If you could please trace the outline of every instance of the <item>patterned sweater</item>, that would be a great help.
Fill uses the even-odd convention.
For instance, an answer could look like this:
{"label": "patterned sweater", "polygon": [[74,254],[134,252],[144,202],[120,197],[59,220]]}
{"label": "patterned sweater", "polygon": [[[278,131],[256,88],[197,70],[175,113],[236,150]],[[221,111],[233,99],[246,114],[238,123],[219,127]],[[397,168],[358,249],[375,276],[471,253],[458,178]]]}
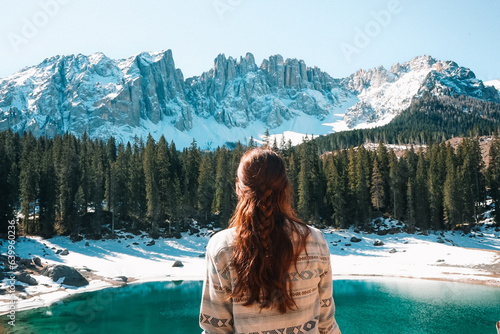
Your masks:
{"label": "patterned sweater", "polygon": [[200,314],[200,325],[205,334],[222,333],[251,334],[285,334],[292,333],[315,334],[341,334],[334,317],[335,308],[332,293],[332,278],[329,249],[322,232],[315,228],[309,227],[311,232],[306,241],[307,256],[305,250],[299,257],[297,263],[297,271],[293,265],[289,274],[292,282],[293,296],[297,308],[284,314],[274,309],[260,309],[257,305],[243,306],[244,300],[235,300],[228,298],[234,283],[234,272],[230,264],[232,253],[231,245],[235,237],[235,229],[226,229],[214,235],[208,243],[206,256],[207,262],[207,276],[204,283]]}

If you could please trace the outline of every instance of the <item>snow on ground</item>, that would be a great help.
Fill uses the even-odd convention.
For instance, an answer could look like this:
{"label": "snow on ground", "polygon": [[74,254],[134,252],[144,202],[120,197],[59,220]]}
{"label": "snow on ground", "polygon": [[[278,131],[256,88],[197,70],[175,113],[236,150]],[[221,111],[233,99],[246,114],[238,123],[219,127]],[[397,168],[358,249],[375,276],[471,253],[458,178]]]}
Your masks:
{"label": "snow on ground", "polygon": [[[178,280],[203,280],[205,272],[205,260],[203,256],[206,245],[213,231],[202,229],[196,236],[183,233],[181,239],[156,239],[154,245],[147,246],[152,239],[145,234],[135,236],[129,233],[119,232],[122,238],[72,242],[68,237],[56,237],[49,239],[34,237],[19,238],[16,244],[16,254],[22,258],[41,257],[43,265],[52,264],[65,264],[83,271],[92,271],[92,279],[88,286],[77,288],[65,286],[40,275],[32,275],[40,283],[35,286],[29,286],[23,283],[26,293],[21,293],[17,303],[18,310],[46,306],[72,294],[90,291],[123,284],[117,277],[124,276],[136,283],[151,281]],[[361,232],[356,233],[353,229],[343,230],[326,229],[322,230],[330,247],[332,267],[334,279],[369,277],[403,277],[448,280],[500,286],[500,231],[496,231],[494,227],[482,227],[480,230],[466,234],[456,231],[432,232],[428,235],[403,233],[380,235]],[[0,314],[6,313],[9,306],[10,296],[4,293],[0,298]],[[69,254],[65,256],[55,253],[60,249],[68,249]],[[177,260],[183,261],[184,266],[179,268],[171,266]],[[2,255],[7,253],[7,242],[0,248]],[[0,285],[0,289],[5,289],[8,283],[6,279]],[[372,245],[377,239],[383,242],[382,246]],[[360,238],[361,242],[351,242],[352,237]]]}

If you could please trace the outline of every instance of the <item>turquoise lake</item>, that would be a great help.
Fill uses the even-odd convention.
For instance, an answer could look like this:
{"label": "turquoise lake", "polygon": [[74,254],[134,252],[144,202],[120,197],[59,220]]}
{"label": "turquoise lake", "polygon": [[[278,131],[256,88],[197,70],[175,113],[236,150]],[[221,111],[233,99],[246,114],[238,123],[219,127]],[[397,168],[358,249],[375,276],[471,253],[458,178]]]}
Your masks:
{"label": "turquoise lake", "polygon": [[[496,334],[495,324],[500,318],[500,288],[470,285],[457,283],[416,280],[387,280],[334,280],[334,297],[336,305],[336,317],[343,334],[365,333],[374,334],[430,334],[434,333],[471,334]],[[202,283],[197,281],[147,283],[77,295],[48,307],[16,313],[16,325],[13,331],[8,325],[6,317],[2,317],[2,323],[9,333],[30,334],[58,334],[62,333],[81,334],[119,333],[150,334],[155,333],[180,334],[201,333],[198,323],[198,314]]]}

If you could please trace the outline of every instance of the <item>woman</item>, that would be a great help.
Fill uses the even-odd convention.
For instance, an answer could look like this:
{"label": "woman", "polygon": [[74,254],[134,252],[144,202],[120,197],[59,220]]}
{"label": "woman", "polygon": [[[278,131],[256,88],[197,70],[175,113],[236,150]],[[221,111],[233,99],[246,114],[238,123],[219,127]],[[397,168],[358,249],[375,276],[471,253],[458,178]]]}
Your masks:
{"label": "woman", "polygon": [[207,260],[207,275],[204,286],[200,314],[200,325],[206,334],[217,333],[302,333],[341,334],[334,317],[334,305],[332,295],[332,279],[329,248],[320,230],[308,226],[299,219],[292,208],[292,190],[282,159],[271,150],[253,149],[242,156],[238,169],[236,188],[238,203],[230,222],[230,228],[215,234],[208,243],[206,256]]}

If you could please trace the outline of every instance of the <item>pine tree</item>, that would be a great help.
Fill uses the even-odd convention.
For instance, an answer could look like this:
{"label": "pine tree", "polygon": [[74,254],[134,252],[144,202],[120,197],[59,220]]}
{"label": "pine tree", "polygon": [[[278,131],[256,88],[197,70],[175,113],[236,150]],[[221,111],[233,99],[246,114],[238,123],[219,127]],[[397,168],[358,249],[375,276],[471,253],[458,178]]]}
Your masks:
{"label": "pine tree", "polygon": [[39,160],[36,140],[31,133],[23,135],[21,162],[20,181],[21,209],[21,213],[23,216],[22,223],[25,233],[29,234],[36,233],[36,215],[37,209],[36,207],[37,193],[39,178],[38,162]]}
{"label": "pine tree", "polygon": [[111,163],[115,161],[116,160],[117,152],[116,142],[114,137],[113,136],[109,138],[107,142],[107,156]]}
{"label": "pine tree", "polygon": [[395,219],[401,219],[403,215],[403,196],[400,176],[398,160],[393,150],[391,149],[388,154],[389,166],[389,183],[390,189],[389,193],[391,201],[390,200],[392,210],[392,214]]}
{"label": "pine tree", "polygon": [[156,158],[158,169],[158,190],[160,211],[160,216],[164,219],[173,214],[174,208],[173,209],[174,202],[173,198],[175,195],[175,191],[173,188],[174,183],[173,183],[171,170],[172,168],[170,161],[170,153],[168,145],[164,136],[162,135],[158,142],[156,154]]}
{"label": "pine tree", "polygon": [[100,237],[101,233],[102,220],[103,204],[105,197],[106,171],[105,167],[107,164],[107,159],[105,149],[105,144],[101,141],[95,143],[91,160],[91,172],[90,181],[91,186],[90,195],[90,201],[94,211],[93,218],[89,227],[92,234],[96,237]]}
{"label": "pine tree", "polygon": [[446,179],[444,186],[444,217],[448,228],[451,229],[457,225],[462,223],[462,214],[460,206],[460,185],[459,181],[457,177],[457,170],[455,166],[455,158],[454,153],[452,148],[448,145],[447,148],[447,153],[446,166],[447,170]]}
{"label": "pine tree", "polygon": [[358,223],[365,227],[369,221],[371,209],[370,192],[370,161],[368,151],[361,145],[358,149],[358,153],[356,161],[356,174],[357,178],[356,183],[355,193],[357,201],[358,213]]}
{"label": "pine tree", "polygon": [[427,229],[430,227],[429,212],[430,208],[428,199],[429,197],[427,185],[427,171],[424,154],[421,150],[418,155],[418,161],[416,170],[416,174],[414,188],[414,198],[415,216],[415,220],[416,226],[423,229]]}
{"label": "pine tree", "polygon": [[148,217],[151,223],[151,236],[155,238],[158,236],[158,227],[161,209],[160,208],[160,198],[158,192],[159,187],[158,184],[158,168],[156,160],[156,146],[154,140],[151,135],[149,135],[146,144],[143,163],[146,184],[147,212]]}
{"label": "pine tree", "polygon": [[129,167],[131,163],[132,154],[131,147],[128,145],[126,150],[123,144],[119,144],[116,160],[111,165],[111,176],[110,189],[108,201],[110,205],[111,211],[114,217],[120,219],[128,216],[130,208],[130,196],[128,185],[129,181],[128,177],[130,173],[129,171]]}
{"label": "pine tree", "polygon": [[92,150],[91,146],[91,142],[85,130],[80,141],[79,160],[80,174],[80,178],[79,185],[81,188],[81,201],[82,199],[81,208],[83,209],[81,213],[82,216],[86,214],[90,202],[91,180],[92,169],[91,168],[91,158],[90,151]]}
{"label": "pine tree", "polygon": [[374,163],[372,175],[371,180],[371,201],[374,208],[378,211],[384,206],[385,199],[385,195],[383,177],[379,169],[377,160],[375,160]]}
{"label": "pine tree", "polygon": [[205,220],[208,220],[208,216],[211,212],[211,208],[214,197],[215,173],[214,158],[212,153],[208,152],[202,156],[200,166],[198,182],[198,209],[203,216],[204,214]]}
{"label": "pine tree", "polygon": [[[334,159],[333,155],[332,155],[326,159],[325,171],[327,183],[326,196],[329,204],[332,208],[332,217],[334,224],[337,228],[346,228],[349,224],[349,214],[347,210],[347,179],[345,169],[341,166],[343,165],[342,158]],[[340,156],[343,153],[339,153]]]}
{"label": "pine tree", "polygon": [[187,149],[183,155],[185,157],[183,165],[184,173],[184,189],[183,200],[186,212],[193,213],[197,205],[198,176],[199,172],[200,160],[200,151],[194,138],[188,150]]}
{"label": "pine tree", "polygon": [[379,140],[379,145],[377,149],[376,155],[376,159],[378,164],[378,168],[380,172],[384,194],[384,201],[382,207],[386,208],[390,207],[391,203],[389,193],[390,193],[389,176],[389,158],[388,151],[385,145]]}
{"label": "pine tree", "polygon": [[172,207],[172,217],[180,217],[184,215],[184,212],[180,209],[181,199],[183,195],[182,183],[181,180],[184,180],[183,167],[179,155],[180,155],[176,148],[175,142],[171,141],[169,149],[170,153],[170,173],[172,182],[171,189],[172,194],[170,198]]}
{"label": "pine tree", "polygon": [[407,182],[407,206],[406,225],[409,232],[413,233],[415,229],[416,225],[415,199],[415,189],[414,182],[415,182],[413,178],[409,178]]}
{"label": "pine tree", "polygon": [[235,147],[231,152],[230,173],[230,178],[231,176],[230,183],[231,187],[230,206],[232,211],[236,207],[238,200],[235,187],[236,181],[237,169],[238,169],[241,158],[245,151],[244,146],[238,141]]}
{"label": "pine tree", "polygon": [[[144,149],[140,147],[138,143],[133,143],[131,163],[129,170],[129,181],[128,186],[130,197],[130,213],[137,219],[142,219],[147,214],[147,205],[145,185],[145,180],[144,167],[142,161],[142,153]],[[161,185],[160,190],[164,188]]]}
{"label": "pine tree", "polygon": [[59,144],[54,143],[54,156],[56,165],[56,173],[58,181],[58,217],[57,232],[60,234],[69,234],[79,230],[79,220],[75,219],[76,213],[75,196],[78,190],[79,182],[80,178],[79,173],[79,168],[78,145],[77,139],[73,135],[66,133]]}
{"label": "pine tree", "polygon": [[297,205],[297,209],[299,216],[303,219],[307,221],[311,218],[311,211],[309,205],[309,201],[311,197],[311,192],[310,185],[308,177],[307,162],[305,158],[301,156],[300,163],[300,170],[298,174],[297,184],[298,182],[297,194],[298,200]]}
{"label": "pine tree", "polygon": [[286,144],[284,135],[282,135],[280,140],[279,149],[282,151],[286,149]]}
{"label": "pine tree", "polygon": [[56,213],[57,192],[55,170],[53,161],[51,141],[42,139],[44,148],[43,150],[43,154],[40,158],[40,174],[38,198],[39,200],[39,213],[40,235],[46,238],[51,237],[54,233],[54,225]]}
{"label": "pine tree", "polygon": [[279,150],[279,148],[277,142],[276,135],[273,140],[273,143],[271,149],[276,152],[280,151]]}
{"label": "pine tree", "polygon": [[270,129],[266,128],[265,133],[263,137],[264,145],[262,146],[266,147],[270,147],[270,135],[269,130]]}
{"label": "pine tree", "polygon": [[358,176],[356,166],[357,162],[357,158],[356,153],[352,145],[348,151],[347,180],[348,178],[347,195],[348,209],[352,214],[352,218],[354,221],[358,221],[359,213],[359,209],[357,203],[357,199],[356,188]]}
{"label": "pine tree", "polygon": [[490,160],[486,175],[487,184],[489,185],[492,202],[494,208],[493,213],[497,226],[500,225],[500,137],[496,133],[493,139],[489,152],[489,156]]}
{"label": "pine tree", "polygon": [[0,233],[6,233],[8,226],[8,222],[14,218],[14,212],[19,200],[19,176],[18,163],[20,153],[19,136],[14,135],[11,130],[8,130],[0,133],[0,189],[2,189],[0,192]]}
{"label": "pine tree", "polygon": [[436,144],[430,147],[428,154],[430,162],[429,168],[427,185],[429,196],[429,211],[430,227],[436,230],[441,229],[444,215],[443,202],[443,192],[446,175],[446,150],[444,145]]}
{"label": "pine tree", "polygon": [[[398,217],[397,219],[405,221],[407,219],[408,209],[408,180],[414,179],[414,172],[413,174],[414,167],[410,164],[415,161],[408,156],[409,152],[407,151],[399,161],[398,165],[397,184],[399,189],[397,190],[398,202]],[[415,154],[413,152],[412,156]]]}
{"label": "pine tree", "polygon": [[252,136],[251,136],[248,143],[248,146],[251,150],[251,148],[255,148],[256,146],[255,142]]}
{"label": "pine tree", "polygon": [[288,167],[288,175],[292,186],[293,192],[293,202],[296,208],[298,201],[298,176],[300,168],[300,164],[297,160],[295,154],[292,152],[289,157],[287,165]]}
{"label": "pine tree", "polygon": [[485,200],[485,195],[484,191],[485,185],[484,177],[482,170],[484,166],[483,162],[478,138],[464,138],[458,149],[459,160],[461,164],[461,171],[460,176],[463,187],[461,196],[462,194],[464,222],[473,223],[477,223],[482,204]]}
{"label": "pine tree", "polygon": [[216,165],[215,190],[215,194],[212,206],[212,211],[219,215],[219,227],[228,227],[228,222],[233,210],[231,206],[231,193],[233,190],[231,183],[234,178],[230,174],[230,154],[224,145],[222,148],[218,148],[215,153]]}

